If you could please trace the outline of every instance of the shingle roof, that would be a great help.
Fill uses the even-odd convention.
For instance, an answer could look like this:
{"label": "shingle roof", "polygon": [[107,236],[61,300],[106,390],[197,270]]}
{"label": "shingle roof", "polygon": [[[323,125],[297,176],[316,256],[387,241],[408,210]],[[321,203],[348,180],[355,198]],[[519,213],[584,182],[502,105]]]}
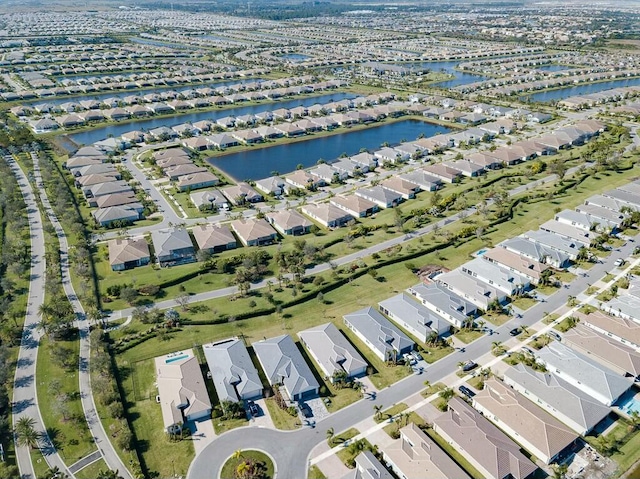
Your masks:
{"label": "shingle roof", "polygon": [[166,256],[171,255],[173,251],[185,248],[192,248],[193,245],[186,229],[182,228],[177,228],[172,230],[160,230],[152,232],[152,239],[156,257]]}
{"label": "shingle roof", "polygon": [[382,356],[386,357],[387,352],[393,350],[400,352],[406,349],[414,347],[414,342],[388,320],[378,311],[372,307],[368,307],[344,316],[345,321],[349,322],[357,331],[368,339],[370,343],[370,347],[375,348]]}
{"label": "shingle roof", "polygon": [[207,224],[205,225],[198,225],[193,228],[192,233],[198,245],[199,249],[212,249],[218,247],[226,246],[232,243],[236,244],[236,240],[232,233],[227,226],[221,225]]}
{"label": "shingle roof", "polygon": [[149,246],[144,238],[140,238],[138,239],[116,239],[108,241],[109,259],[110,265],[121,264],[150,257]]}

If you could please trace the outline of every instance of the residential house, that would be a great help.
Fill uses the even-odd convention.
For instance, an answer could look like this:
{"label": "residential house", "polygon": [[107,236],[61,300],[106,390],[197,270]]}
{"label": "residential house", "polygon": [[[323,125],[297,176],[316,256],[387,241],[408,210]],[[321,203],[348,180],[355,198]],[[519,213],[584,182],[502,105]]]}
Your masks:
{"label": "residential house", "polygon": [[451,324],[441,316],[414,299],[410,294],[404,292],[379,303],[379,307],[380,311],[412,334],[422,342],[428,342],[449,331]]}
{"label": "residential house", "polygon": [[417,192],[421,190],[419,186],[413,183],[398,177],[394,176],[389,178],[382,181],[380,185],[384,188],[400,195],[405,200],[414,199]]}
{"label": "residential house", "polygon": [[151,235],[156,258],[160,266],[170,266],[188,263],[195,261],[195,250],[188,232],[183,228],[173,228],[175,229],[160,230],[152,231]]}
{"label": "residential house", "polygon": [[134,239],[118,239],[108,241],[109,263],[113,271],[121,271],[140,266],[147,265],[150,261],[150,257],[149,246],[144,238]]}
{"label": "residential house", "polygon": [[508,296],[504,291],[500,290],[493,286],[464,272],[459,267],[458,269],[438,275],[436,281],[460,296],[473,303],[479,308],[484,310],[488,310],[491,304],[497,302],[501,304],[505,303]]}
{"label": "residential house", "polygon": [[181,175],[176,183],[176,188],[180,191],[189,191],[197,189],[211,187],[219,184],[219,177],[208,171],[204,171],[191,174]]}
{"label": "residential house", "polygon": [[433,422],[434,431],[466,458],[480,473],[485,479],[525,479],[530,477],[537,471],[537,467],[521,452],[519,446],[487,419],[461,399],[454,396],[448,403],[448,411],[437,417]]}
{"label": "residential house", "polygon": [[296,170],[296,171],[284,177],[286,182],[294,187],[301,189],[314,189],[320,186],[324,186],[328,183],[321,178],[307,171],[303,170]]}
{"label": "residential house", "polygon": [[103,208],[100,208],[92,212],[95,220],[98,225],[104,227],[109,227],[115,224],[119,224],[123,225],[132,223],[140,219],[140,213],[143,209],[141,204],[137,203],[134,203],[129,205],[115,206]]}
{"label": "residential house", "polygon": [[155,358],[156,383],[157,383],[159,399],[165,430],[171,433],[180,432],[184,424],[188,421],[193,421],[210,418],[212,407],[198,360],[191,349]]}
{"label": "residential house", "polygon": [[330,204],[334,205],[350,214],[354,217],[359,218],[369,216],[379,211],[378,205],[375,203],[357,195],[336,195],[330,199]]}
{"label": "residential house", "polygon": [[559,252],[569,257],[574,262],[577,258],[580,250],[584,245],[580,243],[562,238],[552,233],[540,230],[528,231],[522,235],[533,242]]}
{"label": "residential house", "polygon": [[376,204],[381,208],[391,208],[396,206],[403,201],[402,195],[393,191],[378,185],[373,187],[356,189],[355,194]]}
{"label": "residential house", "polygon": [[362,452],[355,458],[355,468],[340,479],[393,479],[393,477],[384,466],[369,450]]}
{"label": "residential house", "polygon": [[472,260],[465,263],[459,268],[461,271],[498,289],[503,292],[508,296],[513,296],[517,294],[522,293],[529,288],[530,282],[527,277],[503,267],[499,264],[484,260],[480,257],[477,257]]}
{"label": "residential house", "polygon": [[627,215],[607,208],[592,204],[584,204],[576,207],[576,211],[583,214],[586,214],[607,226],[607,231],[615,232],[620,230],[623,222]]}
{"label": "residential house", "polygon": [[417,169],[400,175],[397,177],[414,184],[424,191],[434,191],[440,188],[442,184],[442,180],[434,176],[429,174],[425,171],[421,169]]}
{"label": "residential house", "polygon": [[190,194],[190,199],[196,208],[206,207],[210,209],[223,210],[228,210],[230,209],[228,201],[219,189],[212,189],[210,190],[197,191]]}
{"label": "residential house", "polygon": [[131,193],[117,193],[115,194],[104,195],[96,198],[92,198],[88,200],[89,205],[100,208],[105,208],[115,206],[121,206],[126,205],[135,206],[139,213],[143,212],[143,208],[138,207],[139,203],[139,199]]}
{"label": "residential house", "polygon": [[233,185],[223,188],[222,192],[233,205],[242,205],[248,203],[255,203],[264,201],[264,197],[246,182],[240,182],[235,185]]}
{"label": "residential house", "polygon": [[92,185],[82,188],[83,195],[87,198],[97,198],[101,196],[121,193],[124,194],[132,194],[133,190],[126,181],[115,181],[114,182],[110,182]]}
{"label": "residential house", "polygon": [[283,335],[253,343],[253,348],[267,379],[272,386],[282,385],[291,401],[299,401],[317,394],[320,387],[312,371],[290,336]]}
{"label": "residential house", "polygon": [[295,210],[280,210],[278,211],[270,212],[265,215],[268,222],[279,232],[283,235],[288,235],[295,236],[309,233],[311,229],[312,223]]}
{"label": "residential house", "polygon": [[536,353],[537,360],[553,373],[591,396],[606,406],[610,406],[633,385],[633,381],[623,377],[605,366],[559,342],[555,341]]}
{"label": "residential house", "polygon": [[553,462],[575,442],[578,437],[576,433],[550,414],[532,402],[497,379],[492,378],[485,381],[483,389],[472,398],[473,406],[488,419],[498,426],[537,458],[547,464]]}
{"label": "residential house", "polygon": [[341,227],[354,220],[353,216],[344,210],[330,203],[311,203],[302,206],[300,211],[319,223],[328,228],[334,228]]}
{"label": "residential house", "polygon": [[300,341],[307,349],[310,355],[316,362],[326,378],[333,382],[336,374],[345,374],[347,378],[354,378],[366,374],[367,363],[346,338],[333,323],[328,323],[299,332]]}
{"label": "residential house", "polygon": [[171,181],[177,181],[181,176],[188,175],[192,175],[196,173],[201,173],[209,171],[206,168],[197,166],[198,165],[192,164],[183,164],[163,169],[166,176],[168,176]]}
{"label": "residential house", "polygon": [[566,239],[584,244],[588,247],[597,236],[597,233],[579,228],[569,224],[557,221],[553,219],[540,225],[540,229],[557,235]]}
{"label": "residential house", "polygon": [[526,278],[530,283],[535,284],[539,283],[545,271],[549,269],[549,266],[537,261],[515,253],[504,248],[496,247],[487,251],[482,255],[482,259],[500,266],[508,270]]}
{"label": "residential house", "polygon": [[586,314],[577,311],[574,315],[579,319],[580,323],[609,338],[631,347],[640,352],[640,323],[632,320],[617,316],[611,316],[599,311]]}
{"label": "residential house", "polygon": [[475,304],[466,300],[461,296],[448,289],[444,286],[437,283],[433,283],[426,285],[423,283],[419,283],[408,289],[408,292],[419,300],[424,306],[443,318],[456,328],[461,328],[471,319],[476,318],[478,310]]}
{"label": "residential house", "polygon": [[548,264],[556,268],[561,269],[568,267],[570,264],[570,256],[566,254],[541,244],[529,240],[529,239],[519,236],[501,242],[498,246],[520,255],[538,262]]}
{"label": "residential house", "polygon": [[459,171],[463,176],[472,177],[477,177],[486,172],[485,166],[474,163],[469,159],[460,159],[462,160],[445,161],[440,164],[451,169]]}
{"label": "residential house", "polygon": [[285,180],[278,176],[271,176],[265,179],[257,180],[255,183],[255,188],[260,191],[267,195],[280,196],[284,194],[285,184],[286,184]]}
{"label": "residential house", "polygon": [[237,241],[233,234],[230,230],[228,226],[224,225],[208,224],[204,225],[197,225],[193,228],[192,233],[200,250],[208,251],[211,253],[217,253],[231,249],[237,248]]}
{"label": "residential house", "polygon": [[217,396],[221,403],[244,401],[262,397],[263,391],[263,386],[256,368],[253,363],[243,342],[237,338],[230,338],[221,341],[205,344],[202,347],[213,381]]}
{"label": "residential house", "polygon": [[441,163],[437,163],[435,164],[429,165],[422,168],[426,173],[439,179],[447,183],[453,183],[459,180],[462,174],[459,170],[448,167]]}
{"label": "residential house", "polygon": [[415,344],[412,340],[385,318],[382,314],[372,307],[368,307],[350,314],[343,316],[344,322],[347,327],[372,350],[375,355],[383,361],[394,360],[400,359],[402,355],[408,353],[414,348]]}
{"label": "residential house", "polygon": [[239,219],[231,222],[231,227],[242,243],[246,246],[260,246],[270,244],[277,240],[277,233],[265,219],[249,218],[244,219]]}

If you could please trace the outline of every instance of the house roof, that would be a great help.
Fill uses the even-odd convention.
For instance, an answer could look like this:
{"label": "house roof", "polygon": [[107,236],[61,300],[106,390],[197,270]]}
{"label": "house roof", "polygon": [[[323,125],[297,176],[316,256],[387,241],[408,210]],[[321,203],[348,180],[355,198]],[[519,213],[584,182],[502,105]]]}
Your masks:
{"label": "house roof", "polygon": [[380,352],[383,357],[386,357],[388,352],[393,351],[400,352],[408,348],[412,349],[415,343],[406,335],[389,321],[378,311],[372,307],[368,307],[344,316],[345,321],[349,323],[362,335],[369,341],[370,347]]}
{"label": "house roof", "polygon": [[543,223],[540,227],[541,230],[548,231],[557,235],[571,239],[571,240],[580,242],[587,246],[591,243],[591,240],[598,234],[593,232],[586,230],[553,219]]}
{"label": "house roof", "polygon": [[353,214],[359,215],[378,206],[375,203],[365,198],[355,195],[336,195],[330,199],[330,203],[340,208]]}
{"label": "house roof", "polygon": [[349,375],[357,372],[368,365],[362,357],[351,344],[342,334],[333,323],[327,323],[322,325],[307,329],[298,333],[302,343],[306,345],[322,368],[331,375],[336,371],[344,370]]}
{"label": "house roof", "polygon": [[248,183],[244,182],[240,182],[236,185],[226,186],[222,191],[222,192],[232,203],[236,204],[236,199],[240,197],[244,198],[248,200],[258,197],[261,199],[262,195],[254,190]]}
{"label": "house roof", "polygon": [[528,283],[528,279],[518,273],[515,273],[500,265],[486,260],[480,257],[477,257],[463,264],[460,268],[463,272],[478,278],[510,294],[511,291],[519,286]]}
{"label": "house roof", "polygon": [[562,376],[578,381],[589,394],[596,393],[607,399],[608,403],[613,403],[632,386],[632,382],[594,360],[578,352],[559,342],[555,341],[536,353],[538,358],[549,370],[560,370]]}
{"label": "house roof", "polygon": [[113,239],[108,242],[109,260],[110,265],[122,264],[150,257],[149,246],[144,238],[140,238],[138,239]]}
{"label": "house roof", "polygon": [[449,410],[436,418],[433,423],[453,440],[462,452],[469,455],[496,479],[505,479],[511,477],[515,479],[525,479],[536,471],[537,467],[520,452],[519,446],[478,412],[461,399],[454,396],[448,403]]}
{"label": "house roof", "polygon": [[410,172],[400,175],[399,177],[404,179],[419,186],[424,189],[430,190],[437,186],[442,184],[442,180],[434,176],[429,174],[425,171],[421,169],[417,169]]}
{"label": "house roof", "polygon": [[411,478],[450,479],[461,479],[468,478],[467,473],[462,469],[428,436],[413,423],[409,423],[408,425],[400,429],[400,438],[387,447],[383,448],[384,455],[399,469],[404,477]]}
{"label": "house roof", "polygon": [[502,422],[548,458],[553,458],[570,444],[579,436],[561,422],[517,392],[511,389],[501,381],[491,378],[486,381],[483,389],[473,397],[473,401],[493,414]]}
{"label": "house roof", "polygon": [[270,177],[262,179],[256,181],[256,187],[266,192],[273,192],[280,191],[284,187],[285,183],[283,179],[278,176],[270,176]]}
{"label": "house roof", "polygon": [[516,237],[503,241],[498,245],[504,248],[529,257],[541,262],[548,262],[546,258],[550,258],[553,262],[561,264],[569,260],[569,256],[566,254],[541,244],[533,242],[526,238],[522,237]]}
{"label": "house roof", "polygon": [[280,336],[253,343],[254,350],[270,383],[275,384],[282,383],[291,397],[312,390],[318,389],[319,385],[307,363],[289,335]]}
{"label": "house roof", "polygon": [[640,323],[635,321],[617,316],[611,316],[599,311],[585,315],[579,311],[574,314],[579,318],[581,322],[591,327],[592,326],[601,330],[606,331],[618,337],[634,344],[640,346]]}
{"label": "house roof", "polygon": [[351,471],[340,479],[393,479],[393,477],[384,466],[371,452],[367,450],[359,454],[355,459],[356,465],[355,469]]}
{"label": "house roof", "polygon": [[183,175],[179,177],[177,183],[176,183],[178,187],[182,187],[194,185],[207,184],[214,184],[218,182],[219,178],[211,172],[207,171],[200,172],[195,172],[197,173]]}
{"label": "house roof", "polygon": [[412,328],[426,337],[432,332],[438,333],[450,324],[440,316],[412,298],[408,293],[404,292],[379,303],[380,308],[384,308],[384,310],[389,311],[390,315],[397,317],[406,323]]}
{"label": "house roof", "polygon": [[270,212],[266,214],[266,218],[268,218],[269,222],[283,231],[286,231],[293,228],[300,227],[306,228],[311,226],[312,224],[308,219],[295,210],[280,210],[278,211]]}
{"label": "house roof", "polygon": [[132,193],[115,193],[113,194],[103,195],[94,199],[96,203],[99,208],[103,208],[113,206],[130,205],[134,203],[139,203],[138,198]]}
{"label": "house roof", "polygon": [[216,391],[219,400],[237,402],[244,396],[251,397],[261,394],[263,387],[256,368],[253,363],[243,342],[236,338],[231,338],[219,342],[202,345],[205,357],[210,370]]}
{"label": "house roof", "polygon": [[482,309],[486,309],[489,304],[494,300],[504,298],[507,294],[490,285],[461,271],[460,268],[446,273],[441,274],[436,277],[436,281],[457,292],[465,297]]}
{"label": "house roof", "polygon": [[220,190],[213,188],[214,189],[201,190],[190,193],[190,198],[193,204],[198,208],[202,205],[208,205],[212,204],[215,205],[219,205],[228,204],[228,200],[222,193]]}
{"label": "house roof", "polygon": [[160,399],[160,404],[165,428],[184,422],[179,406],[186,405],[183,409],[185,416],[194,415],[211,410],[211,405],[198,360],[191,349],[189,350],[155,358],[156,377]]}
{"label": "house roof", "polygon": [[232,243],[235,244],[236,240],[232,233],[227,226],[223,225],[209,224],[204,225],[198,225],[193,228],[192,233],[198,245],[199,249],[211,249],[222,246],[226,246]]}
{"label": "house roof", "polygon": [[153,243],[156,257],[171,255],[173,251],[185,248],[194,248],[189,235],[186,229],[182,228],[175,228],[177,229],[156,230],[151,233]]}
{"label": "house roof", "polygon": [[443,286],[436,283],[426,285],[422,283],[418,284],[410,288],[410,292],[415,295],[425,303],[457,319],[458,321],[463,322],[471,315],[475,314],[477,309],[476,305]]}
{"label": "house roof", "polygon": [[356,190],[355,194],[371,200],[380,202],[385,204],[385,205],[402,200],[401,194],[391,190],[378,185],[368,188],[361,188]]}
{"label": "house roof", "polygon": [[89,190],[94,197],[110,194],[129,192],[133,191],[131,187],[127,182],[120,180],[111,182],[96,184],[83,189]]}
{"label": "house roof", "polygon": [[318,204],[310,203],[301,207],[302,212],[314,218],[317,218],[326,223],[330,223],[335,221],[339,221],[346,218],[352,219],[354,217],[347,212],[330,203],[322,203]]}
{"label": "house roof", "polygon": [[276,236],[276,233],[269,223],[265,219],[247,218],[231,221],[231,227],[245,243],[259,240],[265,238]]}
{"label": "house roof", "polygon": [[139,218],[138,208],[142,210],[142,205],[138,203],[132,203],[134,204],[119,206],[113,206],[104,208],[100,208],[92,212],[94,217],[99,223],[111,222],[121,220],[135,220]]}
{"label": "house roof", "polygon": [[535,260],[523,256],[503,248],[496,247],[485,252],[482,257],[486,261],[490,261],[498,263],[506,267],[513,268],[521,274],[539,280],[543,271],[549,269],[549,266]]}

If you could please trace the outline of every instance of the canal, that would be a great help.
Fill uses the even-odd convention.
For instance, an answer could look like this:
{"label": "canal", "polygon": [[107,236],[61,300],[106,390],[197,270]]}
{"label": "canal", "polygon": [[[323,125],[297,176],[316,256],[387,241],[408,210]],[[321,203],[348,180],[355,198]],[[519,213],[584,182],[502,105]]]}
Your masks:
{"label": "canal", "polygon": [[143,119],[138,121],[127,123],[118,123],[88,131],[68,135],[74,143],[87,145],[104,139],[110,136],[118,137],[127,132],[134,130],[148,130],[164,126],[170,127],[187,122],[193,123],[204,120],[214,121],[227,116],[237,116],[256,113],[283,108],[288,109],[300,106],[310,106],[317,103],[323,104],[346,99],[353,99],[357,95],[341,92],[336,92],[331,94],[309,97],[303,97],[296,99],[267,103],[256,104],[248,106],[209,111],[173,115],[169,117]]}
{"label": "canal", "polygon": [[531,101],[544,102],[558,101],[570,97],[596,93],[611,89],[640,85],[640,77],[630,78],[578,85],[560,89],[544,91],[521,97],[522,99]]}
{"label": "canal", "polygon": [[416,139],[420,136],[428,137],[452,131],[448,128],[419,120],[404,120],[373,127],[312,139],[264,148],[248,150],[208,159],[211,164],[236,180],[256,180],[270,176],[275,171],[282,175],[292,171],[300,164],[306,168],[316,165],[321,158],[331,163],[343,154],[354,155],[364,148],[371,150],[379,149],[383,143],[395,144]]}

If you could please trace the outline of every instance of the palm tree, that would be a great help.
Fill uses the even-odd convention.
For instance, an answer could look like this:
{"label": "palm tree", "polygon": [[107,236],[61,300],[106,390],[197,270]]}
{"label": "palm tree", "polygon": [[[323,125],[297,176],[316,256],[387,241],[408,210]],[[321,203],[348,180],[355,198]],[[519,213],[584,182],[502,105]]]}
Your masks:
{"label": "palm tree", "polygon": [[333,428],[329,428],[328,430],[327,428],[326,435],[327,440],[331,445],[331,441],[335,434],[334,430]]}
{"label": "palm tree", "polygon": [[439,396],[444,400],[448,402],[454,395],[454,390],[451,388],[445,388],[439,392]]}
{"label": "palm tree", "polygon": [[98,474],[97,479],[124,479],[118,474],[118,470],[112,471],[114,470],[105,470],[107,471],[100,470]]}
{"label": "palm tree", "polygon": [[383,408],[383,406],[381,405],[374,405],[373,407],[375,414],[375,418],[379,420],[380,419],[382,415],[381,412]]}
{"label": "palm tree", "polygon": [[242,455],[242,451],[243,450],[239,449],[235,451],[232,457],[237,460],[238,460],[243,457]]}
{"label": "palm tree", "polygon": [[32,449],[36,448],[42,438],[42,433],[35,429],[35,421],[32,417],[25,416],[20,417],[16,423],[15,430],[18,445],[28,447]]}

